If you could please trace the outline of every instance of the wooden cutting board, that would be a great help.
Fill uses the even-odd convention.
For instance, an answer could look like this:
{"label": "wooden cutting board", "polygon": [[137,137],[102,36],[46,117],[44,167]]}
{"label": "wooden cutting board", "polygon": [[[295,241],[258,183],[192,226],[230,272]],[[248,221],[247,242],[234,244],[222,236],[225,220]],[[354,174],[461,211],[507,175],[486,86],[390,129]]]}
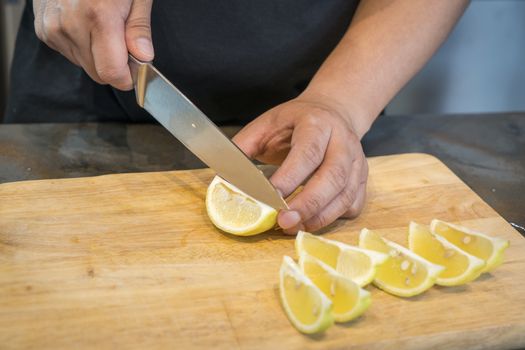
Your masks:
{"label": "wooden cutting board", "polygon": [[406,243],[406,226],[411,219],[428,224],[433,217],[459,223],[511,240],[505,263],[497,270],[465,286],[451,288],[435,287],[423,295],[409,299],[396,298],[369,286],[373,296],[372,306],[363,317],[351,323],[333,326],[324,335],[308,336],[298,333],[290,324],[280,306],[278,296],[278,272],[283,254],[294,256],[294,239],[274,231],[246,239],[217,232],[207,217],[204,205],[205,190],[213,175],[210,170],[202,170],[114,175],[86,178],[21,182],[0,185],[0,348],[5,349],[31,348],[44,349],[113,348],[162,349],[212,348],[217,349],[254,348],[319,349],[342,348],[371,349],[419,349],[516,348],[525,345],[525,239],[508,224],[437,159],[422,153],[370,158],[369,200],[363,214],[354,221],[341,220],[326,230],[325,236],[356,245],[359,229],[369,227],[400,243]]}

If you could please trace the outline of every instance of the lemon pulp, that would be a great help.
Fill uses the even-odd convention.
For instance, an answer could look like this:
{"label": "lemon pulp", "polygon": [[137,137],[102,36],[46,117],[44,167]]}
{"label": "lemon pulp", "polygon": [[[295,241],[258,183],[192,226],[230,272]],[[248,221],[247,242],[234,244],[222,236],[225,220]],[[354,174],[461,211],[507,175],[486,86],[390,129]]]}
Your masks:
{"label": "lemon pulp", "polygon": [[355,282],[360,286],[364,286],[372,281],[376,273],[376,267],[386,261],[387,256],[374,251],[364,249],[321,237],[302,231],[298,233],[296,240],[296,249],[299,256],[303,251],[320,260],[332,268],[345,277],[349,278]]}
{"label": "lemon pulp", "polygon": [[389,255],[389,259],[377,268],[377,272],[373,283],[380,288],[394,295],[406,297],[413,296],[421,293],[432,287],[437,277],[444,269],[443,267],[432,263],[419,256],[406,248],[385,239],[373,232],[367,229],[362,229],[360,236],[360,246],[381,252]]}
{"label": "lemon pulp", "polygon": [[221,221],[226,224],[238,226],[246,226],[256,222],[261,215],[261,207],[253,200],[245,196],[235,192],[221,183],[218,183],[213,189],[212,196],[222,205],[217,207],[217,214]]}
{"label": "lemon pulp", "polygon": [[290,321],[299,331],[310,334],[324,331],[333,324],[334,320],[332,313],[332,303],[322,292],[309,278],[305,276],[295,262],[290,257],[285,256],[281,265],[280,274],[280,281],[279,285],[281,302]]}
{"label": "lemon pulp", "polygon": [[411,221],[409,228],[409,246],[412,251],[433,263],[444,266],[445,270],[438,277],[436,283],[449,286],[463,284],[473,280],[480,275],[485,265],[484,260],[478,258],[462,250],[438,235],[432,234],[428,228]]}
{"label": "lemon pulp", "polygon": [[326,264],[303,251],[300,258],[300,264],[302,269],[305,274],[333,303],[333,314],[336,322],[346,322],[356,318],[362,314],[369,306],[371,302],[370,293],[360,287],[354,282],[338,273]]}
{"label": "lemon pulp", "polygon": [[503,254],[505,250],[509,245],[508,241],[503,239],[489,236],[469,229],[461,226],[434,219],[431,223],[431,231],[436,234],[443,237],[448,241],[462,250],[487,262],[482,272],[493,270],[503,262]]}
{"label": "lemon pulp", "polygon": [[241,191],[218,176],[216,176],[208,187],[206,198],[206,207],[208,215],[214,225],[220,229],[226,232],[237,235],[244,236],[254,235],[268,230],[274,227],[276,223],[277,211],[264,203],[258,201]]}

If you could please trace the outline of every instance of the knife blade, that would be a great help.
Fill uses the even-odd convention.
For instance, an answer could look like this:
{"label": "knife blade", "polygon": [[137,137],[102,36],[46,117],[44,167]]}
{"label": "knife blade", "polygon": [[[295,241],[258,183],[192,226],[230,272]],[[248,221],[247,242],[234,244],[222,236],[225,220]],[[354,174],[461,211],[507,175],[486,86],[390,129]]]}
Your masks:
{"label": "knife blade", "polygon": [[276,209],[288,209],[287,204],[270,182],[245,154],[202,112],[168,80],[149,62],[143,62],[130,55],[128,62],[133,80],[138,104],[147,111],[194,154],[217,173],[221,177],[252,197]]}

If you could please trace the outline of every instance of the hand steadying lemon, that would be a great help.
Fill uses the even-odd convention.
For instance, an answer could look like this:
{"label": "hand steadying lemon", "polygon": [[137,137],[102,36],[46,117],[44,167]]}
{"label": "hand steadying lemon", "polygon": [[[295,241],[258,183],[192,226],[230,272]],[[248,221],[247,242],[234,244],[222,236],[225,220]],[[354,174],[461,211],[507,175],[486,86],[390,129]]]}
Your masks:
{"label": "hand steadying lemon", "polygon": [[[263,114],[250,123],[232,139],[248,156],[266,163],[280,166],[270,180],[285,198],[293,192],[308,178],[301,192],[289,202],[290,210],[283,210],[277,213],[276,220],[285,233],[294,234],[301,230],[315,231],[331,223],[340,217],[356,217],[361,211],[365,201],[368,165],[360,143],[360,137],[354,129],[350,118],[342,113],[336,106],[319,97],[310,96],[297,98],[280,105]],[[235,228],[232,233],[246,235],[262,232],[242,220],[236,223],[229,221]],[[261,209],[266,206],[252,198],[248,203],[256,203]],[[219,227],[228,232],[228,227]],[[267,210],[260,210],[266,214]]]}
{"label": "hand steadying lemon", "polygon": [[360,142],[363,133],[357,131],[351,117],[338,105],[325,97],[310,93],[301,95],[297,98],[282,104],[263,114],[250,123],[232,139],[248,156],[269,164],[281,165],[270,180],[279,191],[286,197],[294,191],[309,177],[302,191],[289,202],[290,210],[283,210],[278,215],[277,221],[285,233],[295,234],[299,230],[315,231],[331,223],[340,217],[356,217],[361,211],[365,200],[368,166]]}

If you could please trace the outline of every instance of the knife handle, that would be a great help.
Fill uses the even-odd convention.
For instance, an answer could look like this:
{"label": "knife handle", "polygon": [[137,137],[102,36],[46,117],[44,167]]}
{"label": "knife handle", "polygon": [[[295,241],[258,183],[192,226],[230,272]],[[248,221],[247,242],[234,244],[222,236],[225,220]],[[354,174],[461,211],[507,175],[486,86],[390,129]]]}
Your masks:
{"label": "knife handle", "polygon": [[140,61],[130,54],[128,54],[128,65],[129,65],[134,87],[137,102],[139,106],[144,107],[144,101],[146,89],[147,81],[147,75],[149,63]]}

